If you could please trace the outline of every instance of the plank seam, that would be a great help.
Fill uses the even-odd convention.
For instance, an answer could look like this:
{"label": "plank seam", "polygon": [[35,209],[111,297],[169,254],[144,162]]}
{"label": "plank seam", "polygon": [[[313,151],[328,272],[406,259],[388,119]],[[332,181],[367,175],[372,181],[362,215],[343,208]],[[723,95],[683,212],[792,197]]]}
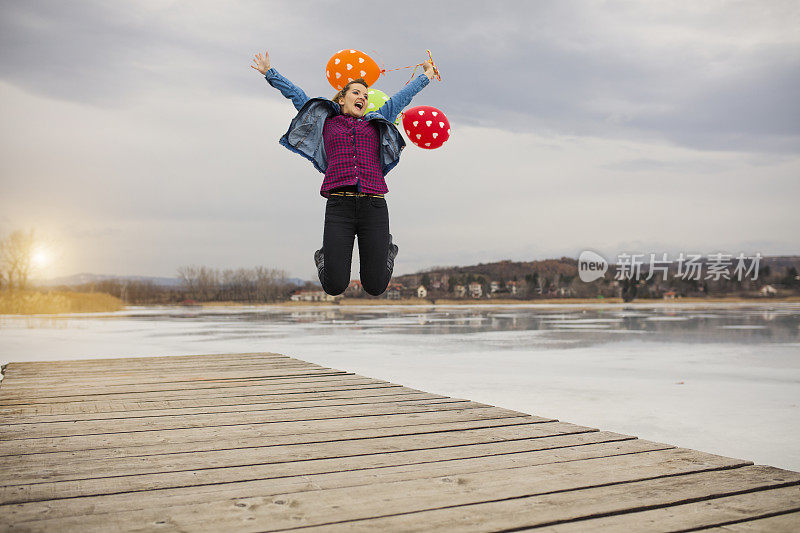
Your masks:
{"label": "plank seam", "polygon": [[[340,389],[332,389],[320,391],[310,391],[307,389],[280,391],[273,393],[266,393],[251,395],[220,396],[216,398],[227,398],[246,397],[268,395],[291,394],[314,394],[320,392],[330,392],[350,390],[366,390],[376,388],[405,387],[402,385],[386,382],[380,383],[363,383],[363,385],[381,385],[374,387],[363,387]],[[47,402],[4,403],[0,399],[0,408],[5,407],[25,406],[30,405],[71,404],[75,403],[102,400],[89,399],[85,400],[71,400]],[[173,391],[143,391],[139,392],[129,392],[103,393],[97,395],[140,394],[145,394],[152,397],[152,392],[175,392]],[[123,401],[140,401],[138,402],[150,401],[154,402],[165,401],[165,398],[147,399],[138,400],[134,398],[119,400]],[[188,397],[166,397],[166,399],[195,399],[199,396],[190,396]],[[181,391],[188,393],[195,389],[176,389],[176,391]],[[231,387],[220,387],[219,389],[233,388]],[[202,390],[216,390],[214,389],[199,389]]]}
{"label": "plank seam", "polygon": [[[461,409],[439,410],[427,410],[396,413],[370,414],[355,414],[344,416],[338,416],[292,420],[286,420],[268,421],[245,423],[191,426],[167,428],[139,429],[127,431],[116,431],[96,433],[85,433],[70,435],[51,435],[47,436],[15,438],[11,439],[4,437],[4,442],[14,441],[48,439],[46,438],[63,438],[121,434],[192,429],[240,426],[250,426],[256,424],[267,424],[297,422],[307,422],[321,420],[333,420],[353,418],[360,418],[380,416],[392,416],[442,412],[456,412],[460,410],[485,409],[497,409],[493,406],[478,406],[470,407],[466,406]],[[521,412],[512,416],[524,416]]]}
{"label": "plank seam", "polygon": [[[247,450],[276,447],[297,446],[312,444],[326,444],[342,442],[349,442],[363,440],[374,440],[387,438],[410,437],[425,434],[430,434],[438,432],[421,433],[390,435],[384,435],[346,439],[337,439],[325,441],[314,441],[291,443],[270,444],[254,446],[244,446],[228,448],[216,448],[194,452],[188,451],[163,452],[159,453],[116,456],[112,459],[151,457],[209,452]],[[351,457],[374,455],[382,453],[400,453],[480,445],[523,441],[599,432],[600,431],[581,431],[548,435],[509,438],[498,440],[484,441],[409,449],[357,454]],[[629,440],[636,440],[636,437],[622,436],[625,438],[610,438],[606,441],[598,442],[619,442]],[[262,463],[255,464],[273,464],[314,460],[319,458],[314,458]],[[564,445],[544,449],[554,449],[567,448],[578,445]],[[663,449],[674,449],[675,446],[665,444]],[[493,455],[504,455],[518,452],[501,452]],[[220,468],[237,467],[241,465],[228,465],[223,467],[213,467]],[[77,464],[72,461],[71,465]],[[15,454],[15,456],[26,454]]]}
{"label": "plank seam", "polygon": [[[391,436],[397,436],[423,434],[434,433],[439,432],[462,431],[466,429],[482,429],[501,428],[538,423],[559,422],[555,419],[545,419],[540,421],[522,422],[511,424],[504,424],[484,426],[477,428],[459,428],[418,433],[399,433]],[[510,418],[523,418],[516,415],[508,415],[491,418],[452,422],[449,423],[462,423],[504,420]],[[417,427],[447,423],[448,422],[427,422],[429,423],[407,424],[396,426],[389,426],[392,428],[400,428]],[[71,449],[67,450],[59,450],[59,452],[71,452],[69,453],[97,450],[116,449],[116,445],[111,447]],[[52,451],[17,453],[0,455],[0,457],[11,457],[21,455],[28,455],[52,453]],[[289,435],[314,435],[328,433],[333,431],[323,431],[321,432],[291,433]],[[355,440],[353,439],[334,439],[323,441],[309,441],[308,443],[336,442],[339,440]],[[211,439],[186,441],[188,442],[205,442],[219,440],[215,438]],[[268,437],[274,437],[287,436],[285,434],[274,435]],[[152,444],[134,445],[137,446],[152,446]],[[350,430],[353,431],[363,431],[363,429]],[[362,437],[368,439],[372,437]]]}
{"label": "plank seam", "polygon": [[[773,517],[800,511],[800,506],[791,509],[773,512],[769,512],[756,516],[739,519],[731,520],[712,525],[702,526],[689,529],[676,530],[675,533],[681,532],[690,532],[730,525],[749,522],[761,519]],[[771,487],[758,490],[768,490],[771,488],[781,488],[779,487]]]}
{"label": "plank seam", "polygon": [[[401,466],[424,464],[430,464],[457,460],[490,457],[497,455],[509,455],[578,447],[630,440],[638,440],[634,437],[623,439],[582,443],[569,446],[558,446],[540,449],[496,454],[485,454],[453,459],[446,458],[412,463],[402,463],[390,465],[382,465],[340,470],[330,470],[308,474],[283,475],[271,477],[257,477],[210,483],[203,483],[187,485],[176,485],[159,487],[154,489],[149,488],[68,496],[49,498],[11,500],[0,505],[14,505],[22,503],[31,503],[89,497],[97,497],[142,492],[153,492],[161,490],[170,490],[197,487],[204,487],[280,479],[296,477],[306,477],[310,475],[322,475],[352,472],[356,472]],[[588,458],[579,458],[554,461],[547,463],[541,463],[541,465],[557,464],[587,460],[613,457],[673,449],[674,447],[638,451],[615,453]],[[478,470],[467,472],[472,474],[508,468],[507,466],[486,470]],[[347,488],[361,486],[367,486],[374,483],[367,482],[335,488]],[[281,492],[278,494],[290,494],[308,492],[314,489]],[[100,478],[88,478],[88,480],[95,479],[110,479],[129,476],[111,476]],[[21,485],[22,486],[49,483],[61,483],[61,481],[54,482],[50,481]],[[479,504],[484,502],[475,502],[450,507],[456,507]],[[397,514],[411,514],[435,509],[427,509],[423,510]],[[523,498],[528,496],[506,498],[513,499]],[[524,465],[512,468],[526,468]],[[358,520],[369,520],[373,517],[366,519],[355,519]],[[218,469],[227,467],[214,467]],[[140,474],[133,474],[132,477]]]}
{"label": "plank seam", "polygon": [[[425,431],[410,433],[400,433],[385,435],[375,435],[360,437],[344,438],[286,443],[271,444],[233,448],[217,448],[202,450],[202,452],[213,451],[219,451],[279,446],[289,446],[311,444],[319,444],[339,442],[348,442],[362,440],[373,440],[378,438],[409,437],[421,435],[430,435],[439,433],[460,432],[488,429],[505,428],[512,428],[516,426],[550,423],[559,422],[555,420],[546,420],[522,422],[515,424],[498,425],[430,431]],[[60,453],[71,453],[95,450],[117,449],[113,448],[94,448],[77,450],[22,453],[0,455],[0,457],[15,457],[25,455]],[[114,458],[129,457],[146,457],[154,455],[167,455],[179,453],[191,453],[189,452],[165,452],[156,454],[121,455]],[[627,438],[615,440],[625,440],[636,439],[636,437],[624,436]],[[129,446],[130,448],[154,445],[140,445],[138,446]],[[218,440],[214,439],[210,441],[191,441],[194,442],[209,442]],[[307,435],[314,435],[313,432]],[[531,437],[519,438],[526,439]]]}
{"label": "plank seam", "polygon": [[[408,515],[419,513],[463,507],[488,503],[495,503],[535,497],[547,495],[622,484],[692,474],[739,468],[746,465],[732,465],[728,466],[716,467],[689,472],[653,476],[617,482],[604,483],[566,489],[562,489],[518,496],[452,505],[374,516],[366,518],[361,518],[319,523],[289,528],[283,528],[268,531],[285,531],[308,528],[351,523],[390,517]],[[550,526],[579,520],[565,520],[553,521],[541,524],[498,530],[497,533],[503,533]],[[592,515],[591,518],[615,514],[613,513]]]}
{"label": "plank seam", "polygon": [[[2,486],[3,488],[10,487],[27,486],[51,483],[73,482],[115,478],[134,477],[144,475],[171,474],[183,472],[189,472],[215,470],[290,463],[300,463],[317,460],[341,459],[374,456],[378,455],[397,454],[465,447],[486,444],[495,444],[501,442],[511,442],[542,439],[543,438],[576,435],[587,433],[598,432],[594,431],[580,431],[550,435],[479,442],[440,446],[430,446],[419,448],[410,448],[401,450],[383,451],[345,455],[318,457],[299,459],[224,465],[152,472],[128,474],[119,474],[104,476],[75,478],[69,479],[38,481],[27,483],[14,483]],[[266,448],[271,446],[249,446],[241,449]],[[551,449],[573,447],[569,446],[558,446]],[[666,447],[655,451],[661,451],[675,447]]]}
{"label": "plank seam", "polygon": [[[121,380],[122,376],[114,377],[104,373],[99,373],[94,377],[97,379],[71,380],[61,380],[57,382],[45,383],[44,380],[33,380],[29,383],[21,383],[18,377],[15,381],[12,390],[35,390],[43,388],[64,388],[84,386],[94,386],[98,384],[97,380],[100,379],[107,381]],[[139,381],[135,380],[136,376],[123,376],[129,378],[129,381],[118,383],[107,383],[103,386],[114,387],[120,387],[134,385],[181,383],[225,382],[238,381],[248,381],[272,378],[276,376],[245,376],[206,378],[193,378],[151,381]],[[290,367],[299,369],[308,367]],[[326,370],[323,366],[319,370]],[[206,373],[211,373],[214,371],[210,371]],[[294,374],[286,374],[290,376]]]}
{"label": "plank seam", "polygon": [[[112,394],[139,393],[162,392],[197,390],[211,390],[221,388],[228,388],[249,387],[253,385],[252,383],[247,383],[240,385],[231,385],[227,387],[197,387],[186,389],[165,389],[141,391],[120,391],[96,393],[76,394],[45,396],[38,396],[32,397],[37,399],[54,398],[67,398],[77,396],[100,396]],[[356,376],[356,374],[343,372],[333,373],[321,373],[288,375],[270,377],[261,377],[265,381],[273,381],[277,379],[283,379],[295,377],[330,376],[336,376],[349,375]],[[23,399],[21,398],[13,398],[16,399]]]}
{"label": "plank seam", "polygon": [[[276,400],[270,401],[242,403],[221,404],[217,405],[211,404],[206,404],[187,406],[165,406],[156,409],[152,407],[136,408],[132,406],[126,409],[115,409],[86,411],[91,414],[97,414],[121,412],[132,412],[148,410],[196,409],[208,407],[227,407],[266,404],[294,403],[333,400],[351,399],[372,398],[384,398],[424,394],[429,393],[409,392],[392,394],[377,394],[358,396],[348,396],[337,398],[301,399]],[[15,413],[11,413],[6,416],[64,416],[72,414],[81,414],[81,412],[76,413],[59,413],[55,414],[41,413],[37,413],[30,415]],[[429,394],[435,398],[426,398],[431,400],[451,398],[451,397]],[[34,422],[6,422],[6,424],[32,423]],[[0,409],[0,415],[3,415],[2,409]],[[181,401],[192,401],[190,400],[178,400]]]}
{"label": "plank seam", "polygon": [[[666,504],[660,504],[644,505],[630,509],[597,513],[578,518],[553,521],[537,525],[506,529],[501,530],[497,533],[505,533],[547,527],[560,524],[579,522],[591,519],[616,516],[652,510],[669,508],[674,506],[695,503],[733,496],[800,485],[800,481],[789,481],[770,485],[746,489],[729,491],[679,500]],[[682,531],[694,531],[718,526],[705,526],[694,529],[679,530]],[[722,470],[737,468],[741,468],[739,467],[732,467],[722,468]],[[674,475],[662,477],[674,477]],[[739,521],[749,521],[747,519]]]}
{"label": "plank seam", "polygon": [[[309,409],[333,407],[341,407],[380,404],[387,404],[417,401],[421,402],[428,401],[430,405],[461,403],[473,403],[469,400],[459,399],[451,399],[445,396],[444,401],[434,401],[435,399],[409,399],[401,400],[373,401],[339,404],[330,404],[315,406],[300,406],[276,407],[260,409],[222,411],[195,413],[150,415],[101,418],[38,421],[28,422],[4,422],[4,426],[41,425],[46,424],[83,422],[97,422],[121,420],[154,419],[168,417],[181,417],[226,414],[247,413],[256,413],[274,411],[282,411],[298,409]],[[237,404],[223,407],[237,407],[243,405],[259,405],[255,404]],[[172,409],[194,409],[197,407],[184,407]]]}

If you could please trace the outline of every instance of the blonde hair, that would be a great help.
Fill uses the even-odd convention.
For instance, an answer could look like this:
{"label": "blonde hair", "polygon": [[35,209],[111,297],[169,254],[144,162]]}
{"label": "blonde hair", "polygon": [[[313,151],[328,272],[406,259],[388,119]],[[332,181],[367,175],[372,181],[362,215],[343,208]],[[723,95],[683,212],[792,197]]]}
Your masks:
{"label": "blonde hair", "polygon": [[367,88],[368,88],[366,81],[362,78],[358,78],[349,82],[338,92],[330,99],[338,104],[339,98],[344,97],[351,85],[356,84],[360,84]]}

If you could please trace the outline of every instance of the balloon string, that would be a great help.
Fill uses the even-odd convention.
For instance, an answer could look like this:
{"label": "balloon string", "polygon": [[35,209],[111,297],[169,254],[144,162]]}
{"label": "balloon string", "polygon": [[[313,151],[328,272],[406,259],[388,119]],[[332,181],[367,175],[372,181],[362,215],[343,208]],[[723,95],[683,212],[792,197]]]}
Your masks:
{"label": "balloon string", "polygon": [[[405,85],[413,81],[417,68],[424,65],[425,62],[414,65],[389,69],[381,68],[380,73],[385,75],[386,72],[407,69],[412,68],[414,69],[409,80]],[[441,77],[439,72],[433,60],[430,50],[426,50],[430,62],[432,66],[434,71],[434,75],[438,81],[441,81]]]}
{"label": "balloon string", "polygon": [[392,71],[405,69],[412,68],[422,65],[422,63],[420,63],[420,64],[394,68],[390,69],[381,69],[381,73]]}

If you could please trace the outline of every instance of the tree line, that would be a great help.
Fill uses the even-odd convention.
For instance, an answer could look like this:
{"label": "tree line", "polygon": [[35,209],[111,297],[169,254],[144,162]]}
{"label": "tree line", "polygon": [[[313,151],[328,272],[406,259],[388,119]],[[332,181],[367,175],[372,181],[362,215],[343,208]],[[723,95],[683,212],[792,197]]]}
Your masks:
{"label": "tree line", "polygon": [[187,298],[198,301],[223,301],[259,303],[286,299],[297,286],[289,281],[287,273],[283,270],[260,266],[253,268],[244,268],[221,270],[204,266],[183,266],[178,269],[178,275],[183,289]]}
{"label": "tree line", "polygon": [[179,285],[172,286],[157,284],[149,280],[113,279],[94,281],[69,288],[78,292],[97,292],[106,293],[121,299],[124,303],[137,305],[156,304],[166,304],[223,301],[246,303],[267,303],[288,299],[292,292],[297,289],[297,285],[289,281],[286,271],[261,266],[252,268],[243,268],[222,270],[204,266],[183,266],[178,269]]}

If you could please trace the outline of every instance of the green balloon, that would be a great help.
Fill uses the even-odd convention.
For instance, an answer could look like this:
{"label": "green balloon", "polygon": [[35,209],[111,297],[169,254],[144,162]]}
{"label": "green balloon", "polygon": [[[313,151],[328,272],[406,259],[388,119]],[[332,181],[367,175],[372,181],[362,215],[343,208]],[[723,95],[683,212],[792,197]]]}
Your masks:
{"label": "green balloon", "polygon": [[[380,108],[390,98],[383,92],[376,89],[368,89],[368,101],[365,113],[376,111],[378,111]],[[403,114],[401,112],[395,120],[395,125],[400,126]]]}
{"label": "green balloon", "polygon": [[368,100],[366,108],[365,113],[377,111],[389,98],[385,93],[379,90],[375,89],[368,89]]}

